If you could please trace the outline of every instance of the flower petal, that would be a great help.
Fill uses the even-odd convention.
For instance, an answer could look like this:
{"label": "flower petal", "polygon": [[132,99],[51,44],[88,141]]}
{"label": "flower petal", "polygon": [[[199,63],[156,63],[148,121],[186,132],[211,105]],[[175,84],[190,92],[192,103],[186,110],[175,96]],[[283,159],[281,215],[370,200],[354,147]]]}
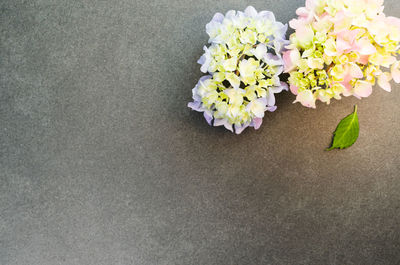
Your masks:
{"label": "flower petal", "polygon": [[224,15],[220,13],[216,13],[213,18],[212,21],[220,23],[222,23],[224,19]]}
{"label": "flower petal", "polygon": [[296,30],[297,29],[305,26],[306,23],[307,25],[307,19],[305,18],[300,17],[299,19],[293,19],[289,21],[289,25],[291,28]]}
{"label": "flower petal", "polygon": [[264,43],[260,43],[256,48],[251,50],[251,53],[259,60],[260,60],[266,56],[267,52],[267,48],[265,44]]}
{"label": "flower petal", "polygon": [[235,133],[237,134],[241,134],[248,126],[249,128],[249,123],[245,124],[244,124],[240,126],[235,125]]}
{"label": "flower petal", "polygon": [[353,64],[350,65],[350,75],[354,78],[362,78],[364,77],[363,73],[361,69],[358,65],[353,63]]}
{"label": "flower petal", "polygon": [[279,93],[284,90],[287,91],[289,90],[288,85],[286,82],[281,82],[281,87],[280,85],[281,90],[279,92],[275,91],[273,92],[275,93]]}
{"label": "flower petal", "polygon": [[274,106],[276,101],[275,100],[274,91],[273,93],[272,89],[268,89],[267,104],[269,106]]}
{"label": "flower petal", "polygon": [[358,52],[362,55],[369,55],[373,54],[377,51],[375,47],[368,39],[369,38],[363,37],[365,38],[361,38],[357,43],[357,44],[359,47]]}
{"label": "flower petal", "polygon": [[323,69],[324,67],[324,60],[321,58],[310,58],[307,60],[307,64],[309,68],[314,69]]}
{"label": "flower petal", "polygon": [[330,37],[325,43],[325,51],[324,49],[325,54],[331,57],[339,55],[338,54],[336,42],[332,39]]}
{"label": "flower petal", "polygon": [[204,117],[209,125],[211,126],[212,124],[213,116],[206,112],[204,112]]}
{"label": "flower petal", "polygon": [[201,68],[201,72],[206,73],[207,73],[209,67],[212,60],[212,57],[209,49],[205,46],[204,45],[203,49],[205,53],[202,55],[198,61],[198,63],[202,65]]}
{"label": "flower petal", "polygon": [[307,89],[308,90],[304,90],[299,93],[298,94],[294,103],[299,102],[304,106],[307,107],[312,108],[316,108],[315,103],[316,99],[313,94],[312,91]]}
{"label": "flower petal", "polygon": [[201,107],[201,102],[189,102],[188,105],[188,107],[195,111],[200,112],[202,112],[203,111]]}
{"label": "flower petal", "polygon": [[357,98],[367,97],[371,95],[372,91],[372,84],[368,82],[360,80],[356,82],[354,89],[354,96],[359,97]]}
{"label": "flower petal", "polygon": [[275,17],[274,13],[270,11],[261,11],[258,15],[258,17],[263,19],[266,20],[274,21],[276,20]]}
{"label": "flower petal", "polygon": [[298,87],[294,85],[290,85],[290,91],[295,95],[299,94],[298,93],[298,89],[300,89]]}
{"label": "flower petal", "polygon": [[367,55],[363,55],[357,60],[357,64],[358,63],[365,65],[368,64],[369,60],[369,56]]}
{"label": "flower petal", "polygon": [[300,61],[301,57],[300,53],[298,49],[292,49],[294,50],[287,51],[283,53],[283,57],[285,68],[285,73],[287,73],[293,70],[297,67],[298,62]]}
{"label": "flower petal", "polygon": [[341,38],[338,38],[336,42],[337,46],[337,49],[340,54],[344,52],[346,50],[351,48],[351,45],[345,40]]}
{"label": "flower petal", "polygon": [[232,132],[233,132],[233,128],[232,123],[231,125],[227,119],[215,119],[214,122],[214,126],[216,127],[221,126],[223,125],[224,127]]}
{"label": "flower petal", "polygon": [[273,66],[283,66],[284,64],[284,60],[278,56],[274,55],[270,53],[266,53],[263,59],[268,65]]}
{"label": "flower petal", "polygon": [[386,72],[378,76],[378,85],[383,89],[388,92],[391,92],[391,86],[390,81],[392,78],[391,74]]}
{"label": "flower petal", "polygon": [[391,68],[391,72],[393,80],[397,83],[400,83],[400,63],[398,60],[397,62],[393,64]]}
{"label": "flower petal", "polygon": [[265,114],[267,102],[268,101],[264,98],[260,98],[250,102],[247,106],[247,109],[252,113],[258,118],[263,118]]}
{"label": "flower petal", "polygon": [[314,31],[310,25],[305,25],[307,26],[304,26],[297,28],[296,32],[296,36],[299,42],[300,46],[305,47],[313,40],[314,36]]}
{"label": "flower petal", "polygon": [[259,14],[258,13],[254,7],[253,6],[249,6],[245,9],[244,13],[248,16],[251,17],[255,17]]}
{"label": "flower petal", "polygon": [[255,118],[253,119],[254,127],[257,131],[258,130],[262,124],[263,120],[262,118]]}

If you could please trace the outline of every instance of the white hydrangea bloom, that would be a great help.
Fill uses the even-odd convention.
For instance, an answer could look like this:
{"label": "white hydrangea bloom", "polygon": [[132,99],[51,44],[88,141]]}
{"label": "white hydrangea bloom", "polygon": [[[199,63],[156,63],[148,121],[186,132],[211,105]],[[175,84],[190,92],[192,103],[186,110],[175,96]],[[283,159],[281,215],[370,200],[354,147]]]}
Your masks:
{"label": "white hydrangea bloom", "polygon": [[215,14],[211,22],[206,25],[206,30],[209,37],[210,47],[204,46],[204,54],[198,61],[201,66],[201,71],[209,75],[202,77],[193,90],[193,101],[188,106],[196,111],[203,112],[205,118],[210,125],[223,126],[229,130],[234,131],[238,134],[248,127],[253,127],[257,130],[261,125],[265,111],[272,111],[276,110],[274,94],[279,93],[283,90],[288,90],[287,84],[280,82],[279,75],[283,72],[284,64],[281,53],[283,47],[289,43],[285,38],[287,26],[275,21],[274,13],[267,11],[257,12],[251,5],[244,12],[228,11],[225,16],[219,13]]}

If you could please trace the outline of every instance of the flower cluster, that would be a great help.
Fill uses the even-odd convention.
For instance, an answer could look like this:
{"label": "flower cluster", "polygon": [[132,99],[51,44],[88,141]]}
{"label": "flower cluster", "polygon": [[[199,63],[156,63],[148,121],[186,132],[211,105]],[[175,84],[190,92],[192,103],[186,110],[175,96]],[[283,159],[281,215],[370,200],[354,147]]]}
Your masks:
{"label": "flower cluster", "polygon": [[[383,11],[383,0],[306,0],[306,7],[302,7],[297,10],[298,19],[293,19],[289,24],[296,31],[290,37],[291,44],[285,48],[289,49],[284,53],[285,71],[290,73],[289,83],[291,92],[297,96],[296,101],[307,107],[315,108],[316,99],[329,104],[331,98],[340,99],[341,95],[346,96],[352,95],[358,98],[367,97],[372,93],[372,87],[376,81],[385,91],[391,91],[391,86],[389,82],[393,79],[396,83],[400,83],[400,62],[395,58],[399,51],[400,31],[400,19],[392,17],[386,17]],[[384,71],[386,67],[390,71]]]}
{"label": "flower cluster", "polygon": [[209,38],[210,47],[204,47],[205,52],[198,62],[201,66],[201,71],[209,74],[201,78],[193,90],[193,101],[187,105],[195,111],[203,112],[205,118],[210,125],[222,126],[239,134],[247,127],[260,128],[265,111],[272,111],[276,110],[274,94],[288,89],[286,83],[280,82],[279,75],[284,71],[284,63],[281,54],[282,47],[290,43],[285,38],[287,26],[275,21],[274,14],[268,11],[257,12],[253,7],[249,7],[243,12],[230,11],[224,16],[218,12],[206,27]]}

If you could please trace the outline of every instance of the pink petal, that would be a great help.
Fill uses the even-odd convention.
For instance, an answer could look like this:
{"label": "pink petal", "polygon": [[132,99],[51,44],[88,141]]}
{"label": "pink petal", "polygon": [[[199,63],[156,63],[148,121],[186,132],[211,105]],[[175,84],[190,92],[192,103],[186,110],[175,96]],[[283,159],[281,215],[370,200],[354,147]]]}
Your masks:
{"label": "pink petal", "polygon": [[337,37],[343,39],[344,39],[351,44],[354,42],[357,36],[361,31],[360,29],[355,29],[357,30],[343,30],[337,33]]}
{"label": "pink petal", "polygon": [[363,97],[367,97],[371,95],[372,91],[372,85],[369,83],[365,81],[358,81],[355,86],[354,89],[354,94],[355,96],[360,98]]}
{"label": "pink petal", "polygon": [[353,79],[353,77],[351,73],[351,67],[349,65],[345,65],[344,70],[344,72],[342,76],[341,76],[343,79],[343,81],[341,82],[348,83]]}
{"label": "pink petal", "polygon": [[331,22],[335,23],[334,24],[334,32],[332,33],[336,34],[343,30],[342,26],[345,22],[348,17],[345,15],[344,11],[339,11],[341,12],[337,12],[335,16],[331,18]]}
{"label": "pink petal", "polygon": [[352,86],[350,83],[351,82],[340,82],[340,84],[342,84],[345,88],[344,92],[343,90],[343,94],[346,98],[347,97],[352,95],[351,89],[352,90],[353,87]]}
{"label": "pink petal", "polygon": [[289,72],[294,69],[293,65],[293,61],[292,63],[290,56],[291,51],[285,51],[287,52],[283,52],[283,57],[285,69],[284,71],[285,73]]}
{"label": "pink petal", "polygon": [[298,93],[298,89],[300,89],[298,87],[294,85],[290,85],[290,91],[295,95],[299,94]]}
{"label": "pink petal", "polygon": [[362,71],[360,67],[356,64],[351,64],[350,69],[350,73],[353,78],[363,78],[364,76]]}
{"label": "pink petal", "polygon": [[388,73],[382,73],[382,74],[378,76],[378,85],[383,89],[388,92],[391,92],[391,86],[390,81],[392,78],[390,74]]}
{"label": "pink petal", "polygon": [[389,23],[387,24],[394,25],[400,29],[400,19],[395,17],[390,17],[392,16],[388,17],[387,16],[386,21]]}
{"label": "pink petal", "polygon": [[357,61],[357,63],[364,64],[364,65],[368,64],[369,60],[369,55],[362,55]]}
{"label": "pink petal", "polygon": [[400,69],[399,71],[400,62],[397,62],[393,64],[391,68],[391,72],[393,80],[397,83],[400,83]]}
{"label": "pink petal", "polygon": [[350,43],[354,43],[357,37],[362,31],[361,29],[354,29],[356,30],[352,30],[350,31],[348,36],[349,40]]}
{"label": "pink petal", "polygon": [[311,10],[312,9],[315,7],[315,0],[306,0],[306,3],[305,4],[307,9]]}
{"label": "pink petal", "polygon": [[344,52],[346,50],[351,48],[352,46],[345,40],[339,37],[338,36],[337,43],[337,49],[340,54]]}
{"label": "pink petal", "polygon": [[308,9],[304,7],[301,7],[296,10],[296,14],[300,17],[306,17],[304,18],[308,17],[308,16],[310,12]]}
{"label": "pink petal", "polygon": [[361,38],[357,43],[357,44],[359,47],[358,52],[362,55],[370,55],[376,53],[377,50],[376,49],[374,45],[366,38]]}
{"label": "pink petal", "polygon": [[338,50],[340,51],[344,51],[348,52],[359,49],[359,47],[355,41],[358,35],[361,31],[360,29],[355,29],[357,30],[346,30],[340,31],[337,35],[337,40]]}
{"label": "pink petal", "polygon": [[289,25],[292,29],[296,29],[302,26],[302,24],[303,26],[305,22],[300,19],[293,19],[289,21]]}
{"label": "pink petal", "polygon": [[299,41],[304,42],[312,41],[312,40],[314,36],[314,32],[310,25],[305,25],[298,27],[296,30],[296,36]]}
{"label": "pink petal", "polygon": [[399,83],[400,83],[400,72],[399,70],[395,70],[397,71],[392,72],[392,77],[394,81],[394,82]]}
{"label": "pink petal", "polygon": [[290,50],[283,53],[283,58],[284,62],[285,70],[284,70],[286,73],[291,71],[295,69],[300,58],[300,54],[298,50],[296,49],[292,49],[294,50]]}

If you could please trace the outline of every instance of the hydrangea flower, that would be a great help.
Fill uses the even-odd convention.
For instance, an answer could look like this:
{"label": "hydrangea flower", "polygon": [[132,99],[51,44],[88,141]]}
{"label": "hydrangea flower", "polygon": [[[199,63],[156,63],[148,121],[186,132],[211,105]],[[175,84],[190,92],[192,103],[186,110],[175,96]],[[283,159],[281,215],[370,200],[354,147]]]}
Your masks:
{"label": "hydrangea flower", "polygon": [[315,108],[315,101],[319,100],[328,104],[332,98],[339,99],[343,96],[354,96],[358,98],[368,97],[372,92],[372,87],[377,82],[380,87],[387,91],[391,90],[390,80],[400,83],[400,64],[395,57],[399,53],[400,29],[400,19],[393,17],[386,17],[383,11],[383,0],[306,0],[306,6],[297,10],[298,19],[291,20],[289,24],[296,31],[290,37],[291,44],[285,48],[289,50],[284,52],[285,72],[290,73],[289,83],[291,92],[297,96],[296,101],[307,107]]}
{"label": "hydrangea flower", "polygon": [[266,110],[271,112],[276,110],[274,94],[288,89],[287,85],[279,80],[279,75],[284,71],[284,64],[281,52],[283,46],[290,44],[285,38],[287,26],[275,21],[274,13],[267,11],[257,12],[251,5],[243,12],[229,11],[224,15],[217,13],[206,27],[210,45],[204,47],[204,54],[198,61],[201,66],[201,71],[208,74],[202,77],[193,90],[193,101],[188,104],[191,109],[204,113],[204,117],[210,125],[223,126],[227,129],[238,134],[248,127],[253,127],[257,130],[261,125]]}

